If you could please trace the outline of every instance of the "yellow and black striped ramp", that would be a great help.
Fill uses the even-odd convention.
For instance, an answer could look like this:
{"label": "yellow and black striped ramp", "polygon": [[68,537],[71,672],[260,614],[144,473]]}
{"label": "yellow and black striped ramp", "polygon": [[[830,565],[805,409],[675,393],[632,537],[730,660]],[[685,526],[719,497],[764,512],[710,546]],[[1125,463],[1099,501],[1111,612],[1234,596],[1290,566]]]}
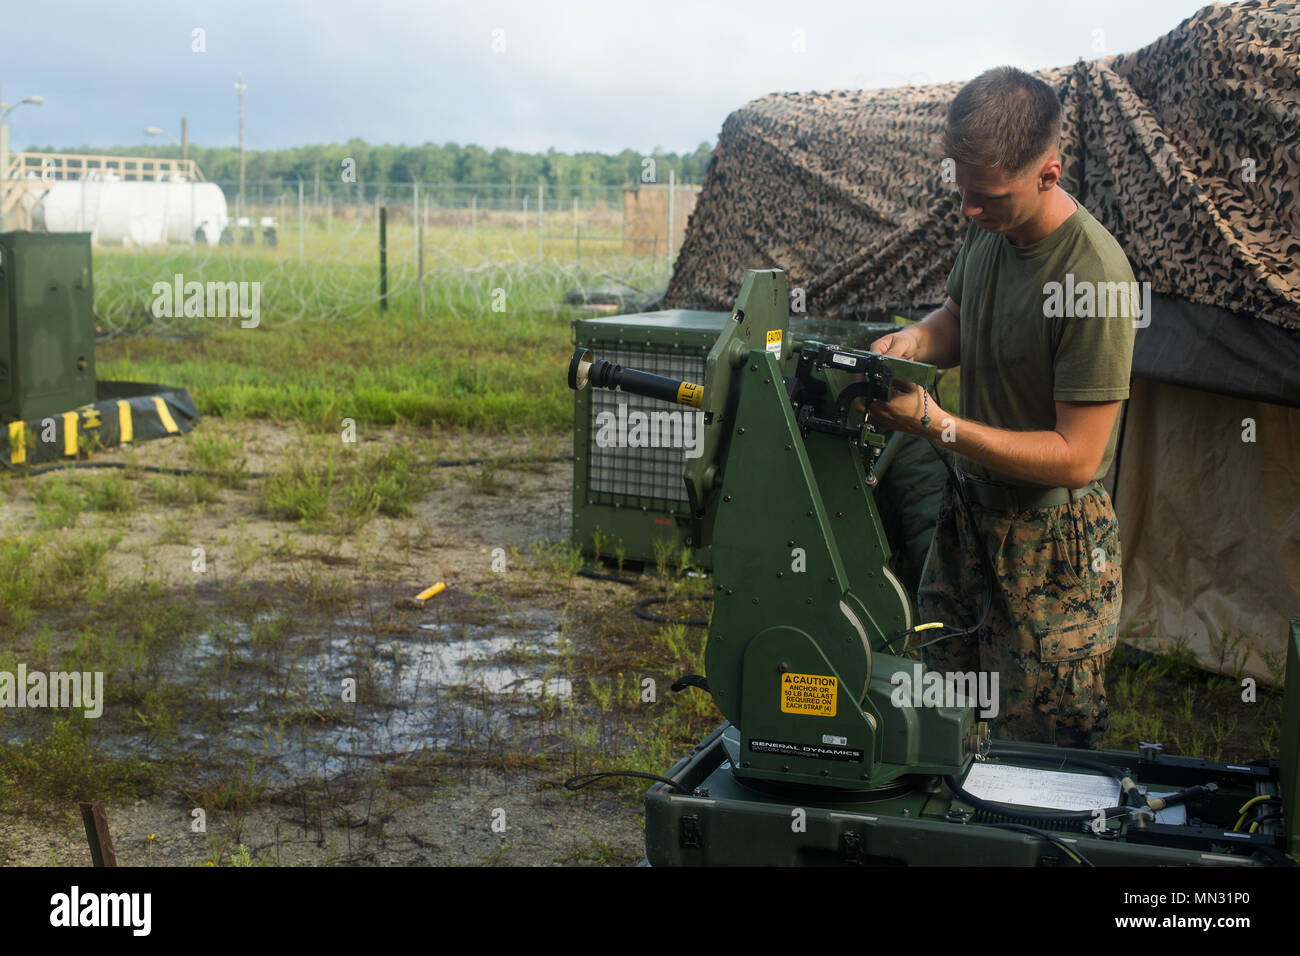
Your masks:
{"label": "yellow and black striped ramp", "polygon": [[7,463],[18,466],[87,457],[97,450],[189,432],[201,418],[187,389],[146,383],[102,381],[96,383],[97,399],[94,403],[39,419],[11,421],[0,425],[0,454]]}

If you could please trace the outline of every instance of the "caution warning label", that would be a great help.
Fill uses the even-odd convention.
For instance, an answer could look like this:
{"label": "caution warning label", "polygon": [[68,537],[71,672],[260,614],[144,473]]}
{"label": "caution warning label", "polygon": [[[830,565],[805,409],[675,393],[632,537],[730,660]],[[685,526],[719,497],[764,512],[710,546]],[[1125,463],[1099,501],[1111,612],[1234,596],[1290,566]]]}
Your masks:
{"label": "caution warning label", "polygon": [[779,358],[782,350],[782,330],[779,329],[766,331],[766,351],[773,353]]}
{"label": "caution warning label", "polygon": [[837,678],[832,676],[786,673],[781,676],[781,711],[785,713],[832,717],[836,715],[837,691]]}

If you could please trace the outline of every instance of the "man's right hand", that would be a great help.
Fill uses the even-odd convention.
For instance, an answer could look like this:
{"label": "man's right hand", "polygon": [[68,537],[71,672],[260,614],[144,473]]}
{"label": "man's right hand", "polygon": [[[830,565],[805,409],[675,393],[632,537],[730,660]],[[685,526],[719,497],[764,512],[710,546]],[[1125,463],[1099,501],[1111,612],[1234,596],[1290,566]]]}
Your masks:
{"label": "man's right hand", "polygon": [[917,349],[917,342],[913,335],[906,334],[903,329],[886,335],[873,341],[870,346],[870,352],[908,360],[915,360]]}
{"label": "man's right hand", "polygon": [[960,362],[960,312],[958,304],[948,297],[942,307],[931,313],[919,322],[903,326],[871,343],[870,352],[912,361],[932,364],[943,369],[955,367]]}

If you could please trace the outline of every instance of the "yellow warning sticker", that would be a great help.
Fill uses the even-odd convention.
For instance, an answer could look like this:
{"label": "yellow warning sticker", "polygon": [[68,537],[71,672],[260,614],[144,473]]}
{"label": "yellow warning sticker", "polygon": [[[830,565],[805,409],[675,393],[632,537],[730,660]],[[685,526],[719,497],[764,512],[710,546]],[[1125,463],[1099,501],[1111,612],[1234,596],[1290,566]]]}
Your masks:
{"label": "yellow warning sticker", "polygon": [[781,679],[781,712],[788,713],[832,717],[836,715],[837,692],[837,678],[832,676],[785,673]]}
{"label": "yellow warning sticker", "polygon": [[779,358],[780,357],[782,342],[782,330],[779,329],[766,331],[766,350],[773,353]]}

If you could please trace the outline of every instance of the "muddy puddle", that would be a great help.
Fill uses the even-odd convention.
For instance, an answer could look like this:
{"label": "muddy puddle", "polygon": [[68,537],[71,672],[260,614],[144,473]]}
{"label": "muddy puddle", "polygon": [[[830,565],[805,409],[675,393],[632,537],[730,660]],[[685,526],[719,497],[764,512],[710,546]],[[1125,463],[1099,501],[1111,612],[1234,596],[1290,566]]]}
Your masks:
{"label": "muddy puddle", "polygon": [[[262,615],[249,622],[223,621],[189,638],[157,660],[158,676],[169,686],[177,708],[171,732],[124,732],[132,721],[106,719],[97,728],[96,745],[109,753],[179,759],[193,784],[230,774],[233,765],[271,788],[331,779],[375,763],[428,752],[482,753],[523,746],[544,718],[572,695],[558,613],[533,610],[465,623],[412,612],[399,622],[388,620],[377,634],[373,618],[345,616],[304,627],[281,615]],[[113,691],[107,687],[110,704],[104,716],[113,716]]]}

